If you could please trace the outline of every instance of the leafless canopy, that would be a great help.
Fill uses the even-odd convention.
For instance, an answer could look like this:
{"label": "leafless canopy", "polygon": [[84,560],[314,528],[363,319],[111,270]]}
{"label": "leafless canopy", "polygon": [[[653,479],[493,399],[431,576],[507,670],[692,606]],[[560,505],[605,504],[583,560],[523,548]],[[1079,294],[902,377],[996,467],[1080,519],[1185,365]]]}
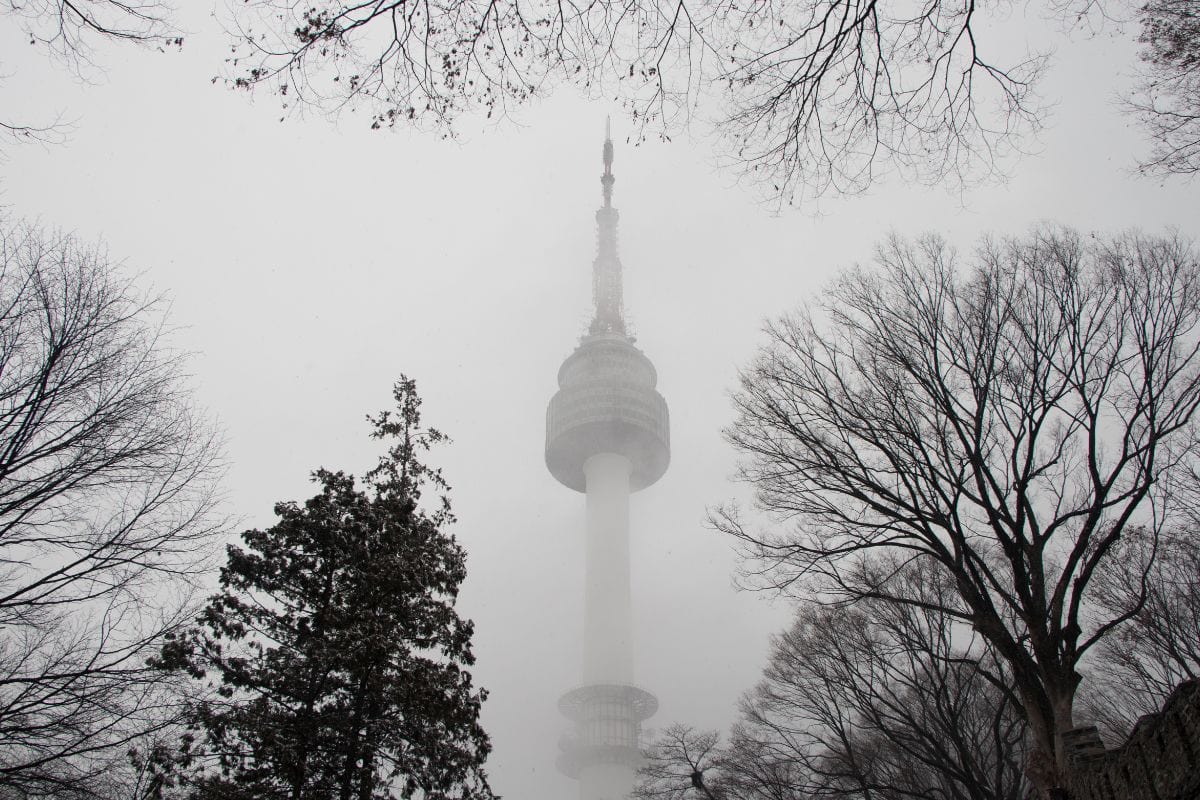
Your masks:
{"label": "leafless canopy", "polygon": [[[1200,678],[1200,539],[1197,535],[1196,485],[1190,481],[1182,495],[1187,512],[1156,540],[1135,534],[1122,543],[1120,557],[1097,575],[1097,601],[1110,616],[1128,608],[1138,609],[1132,619],[1102,642],[1088,665],[1089,683],[1084,685],[1083,703],[1089,715],[1101,725],[1115,744],[1124,741],[1140,717],[1159,712],[1175,688],[1184,680]],[[1152,546],[1155,552],[1152,570],[1141,569]]]}
{"label": "leafless canopy", "polygon": [[1152,174],[1194,174],[1200,171],[1200,8],[1194,0],[1152,0],[1141,8],[1143,56],[1146,72],[1141,94],[1134,102],[1151,135],[1153,150],[1141,166]]}
{"label": "leafless canopy", "polygon": [[724,790],[717,784],[724,757],[718,733],[709,731],[698,731],[687,724],[673,723],[658,734],[646,752],[646,761],[639,774],[640,781],[633,795],[640,800],[686,800],[695,796],[706,800],[717,800],[724,797]]}
{"label": "leafless canopy", "polygon": [[[825,607],[809,602],[801,604],[793,627],[774,639],[762,682],[743,698],[740,720],[725,747],[716,747],[715,737],[675,726],[653,746],[639,794],[643,800],[803,800],[835,797],[886,800],[1024,800],[1027,789],[1023,775],[1025,729],[1004,668],[971,632],[941,613],[912,605],[873,600],[851,607]],[[903,579],[915,596],[952,602],[953,588],[927,565],[909,565]]]}
{"label": "leafless canopy", "polygon": [[[1153,538],[1162,522],[1164,488],[1195,446],[1191,422],[1200,399],[1200,287],[1196,254],[1176,237],[1127,236],[1086,240],[1068,230],[1045,230],[1016,241],[983,241],[966,271],[948,246],[932,237],[912,244],[894,238],[878,250],[878,269],[849,271],[833,284],[818,305],[769,325],[767,346],[744,375],[729,439],[745,456],[741,475],[755,487],[757,502],[782,525],[762,533],[731,509],[715,521],[744,544],[759,578],[772,586],[827,598],[869,598],[928,607],[973,626],[1010,670],[1035,746],[1033,773],[1044,790],[1058,784],[1065,761],[1061,733],[1071,728],[1080,657],[1138,609],[1136,604],[1106,616],[1090,603],[1095,575],[1133,525]],[[873,556],[881,554],[907,562],[934,561],[956,589],[953,605],[913,597]]]}
{"label": "leafless canopy", "polygon": [[145,658],[157,651],[162,634],[184,621],[188,588],[215,527],[212,492],[215,451],[211,433],[193,411],[180,379],[180,360],[161,347],[154,308],[114,273],[103,252],[65,236],[6,220],[0,223],[0,793],[17,789],[25,796],[86,796],[104,788],[111,760],[124,761],[126,744],[164,721],[169,704],[159,674],[146,668]]}
{"label": "leafless canopy", "polygon": [[337,112],[350,105],[368,112],[375,127],[412,123],[448,132],[459,113],[478,109],[501,114],[561,81],[593,94],[620,97],[640,126],[636,135],[669,135],[698,110],[715,120],[731,154],[779,197],[857,191],[868,185],[885,166],[919,181],[960,180],[990,172],[998,152],[1037,126],[1038,114],[1029,90],[1042,61],[1023,57],[1001,66],[989,61],[975,34],[978,11],[973,0],[936,0],[884,5],[871,0],[827,0],[689,3],[684,0],[568,3],[468,0],[439,4],[416,0],[370,2],[251,0],[239,12],[230,79],[244,88],[265,84],[282,94],[285,102]]}

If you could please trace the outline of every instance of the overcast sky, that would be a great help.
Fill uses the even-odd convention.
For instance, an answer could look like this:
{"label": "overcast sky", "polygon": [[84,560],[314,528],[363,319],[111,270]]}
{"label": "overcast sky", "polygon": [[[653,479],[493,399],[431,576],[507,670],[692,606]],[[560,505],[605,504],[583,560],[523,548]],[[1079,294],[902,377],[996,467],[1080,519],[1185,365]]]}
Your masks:
{"label": "overcast sky", "polygon": [[1035,152],[1012,165],[1010,182],[957,195],[894,184],[866,196],[822,203],[819,214],[774,212],[730,173],[718,171],[707,143],[684,135],[669,144],[625,145],[620,112],[562,91],[499,125],[468,125],[457,142],[406,132],[371,132],[365,118],[279,120],[277,103],[213,85],[226,45],[202,3],[194,3],[182,53],[104,47],[96,55],[108,70],[86,86],[41,61],[8,20],[0,24],[0,109],[32,119],[60,112],[77,123],[68,143],[51,147],[7,145],[0,169],[0,202],[15,214],[107,241],[112,256],[172,299],[173,343],[196,354],[191,366],[199,400],[219,421],[227,438],[229,508],[249,526],[269,526],[273,502],[310,496],[309,473],[318,466],[362,472],[377,457],[363,415],[384,408],[400,372],[417,379],[428,422],[454,438],[435,455],[452,485],[458,536],[470,554],[461,610],[476,621],[477,681],[492,692],[483,718],[496,746],[489,767],[496,791],[515,800],[550,800],[575,790],[553,767],[557,737],[568,729],[554,708],[557,696],[579,681],[583,500],[551,479],[543,464],[544,415],[560,362],[573,349],[588,320],[604,115],[614,112],[616,188],[628,312],[639,344],[656,364],[672,418],[673,462],[663,481],[633,498],[633,545],[637,681],[658,694],[662,708],[650,727],[679,720],[716,728],[732,720],[738,695],[757,679],[770,633],[787,621],[786,605],[732,589],[735,553],[703,524],[706,507],[745,492],[728,482],[736,461],[719,436],[731,416],[728,393],[757,344],[762,320],[793,308],[841,267],[868,260],[874,243],[889,233],[939,232],[966,249],[982,232],[1018,233],[1052,219],[1090,231],[1175,226],[1194,238],[1199,231],[1200,182],[1163,184],[1131,175],[1132,156],[1144,147],[1135,124],[1114,109],[1121,76],[1134,64],[1133,35],[1113,30],[1078,45],[1061,44],[1042,93],[1058,102]]}

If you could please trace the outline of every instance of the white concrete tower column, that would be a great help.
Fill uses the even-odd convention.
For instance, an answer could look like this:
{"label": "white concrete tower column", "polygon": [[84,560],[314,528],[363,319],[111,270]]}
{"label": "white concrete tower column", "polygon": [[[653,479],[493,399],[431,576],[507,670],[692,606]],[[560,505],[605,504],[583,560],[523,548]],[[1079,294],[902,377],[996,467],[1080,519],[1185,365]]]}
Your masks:
{"label": "white concrete tower column", "polygon": [[586,481],[586,540],[584,646],[582,670],[584,684],[629,684],[633,682],[632,610],[629,545],[629,507],[631,463],[625,456],[612,453],[599,453],[588,458],[584,465]]}
{"label": "white concrete tower column", "polygon": [[[633,682],[632,609],[629,545],[629,507],[631,462],[624,456],[612,453],[599,453],[588,458],[583,467],[586,481],[586,514],[583,682],[587,685],[629,685]],[[629,796],[635,782],[635,770],[629,763],[600,763],[581,765],[579,777],[580,800],[621,800]],[[603,703],[587,723],[597,728],[590,738],[607,742],[633,725],[621,703]]]}

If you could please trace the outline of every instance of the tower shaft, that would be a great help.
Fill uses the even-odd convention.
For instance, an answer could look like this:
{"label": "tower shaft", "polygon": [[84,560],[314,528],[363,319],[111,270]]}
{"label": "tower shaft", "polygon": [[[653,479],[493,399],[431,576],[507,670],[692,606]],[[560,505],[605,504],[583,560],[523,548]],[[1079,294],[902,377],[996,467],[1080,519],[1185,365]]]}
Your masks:
{"label": "tower shaft", "polygon": [[585,600],[583,678],[584,684],[629,684],[633,681],[632,609],[629,549],[629,506],[631,465],[628,458],[614,453],[598,453],[585,461],[587,521],[586,525]]}

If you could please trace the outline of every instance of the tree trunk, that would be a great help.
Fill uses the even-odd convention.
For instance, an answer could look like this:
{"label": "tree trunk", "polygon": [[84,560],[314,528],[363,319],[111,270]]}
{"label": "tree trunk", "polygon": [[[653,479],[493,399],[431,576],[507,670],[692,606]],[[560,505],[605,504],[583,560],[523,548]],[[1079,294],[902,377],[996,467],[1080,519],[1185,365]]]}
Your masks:
{"label": "tree trunk", "polygon": [[356,772],[360,749],[360,733],[362,729],[368,682],[368,675],[364,673],[359,679],[356,689],[345,758],[340,791],[339,800],[352,800],[354,777]]}
{"label": "tree trunk", "polygon": [[1030,751],[1027,775],[1042,800],[1067,800],[1069,796],[1067,788],[1070,768],[1065,743],[1064,734],[1073,728],[1073,714],[1074,688],[1063,688],[1047,683],[1046,694],[1040,702],[1027,697],[1023,698],[1034,746]]}

